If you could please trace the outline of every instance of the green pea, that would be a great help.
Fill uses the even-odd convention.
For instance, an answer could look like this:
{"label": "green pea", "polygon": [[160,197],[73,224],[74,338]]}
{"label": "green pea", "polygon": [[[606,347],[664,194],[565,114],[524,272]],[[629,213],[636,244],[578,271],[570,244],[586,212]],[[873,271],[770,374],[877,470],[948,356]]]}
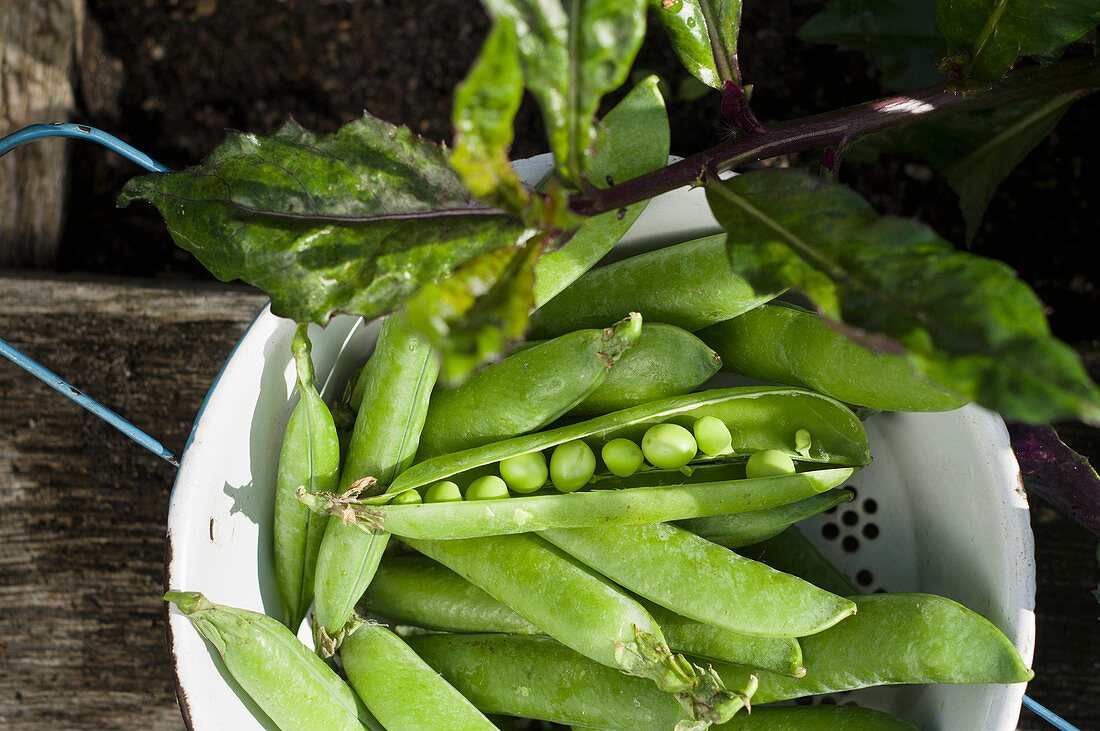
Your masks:
{"label": "green pea", "polygon": [[592,477],[595,471],[596,462],[594,453],[586,443],[580,440],[574,440],[560,445],[555,448],[550,459],[549,471],[552,482],[557,489],[562,492],[572,492],[584,486]]}
{"label": "green pea", "polygon": [[393,498],[392,504],[404,505],[413,504],[419,504],[423,502],[423,500],[419,492],[415,490],[410,490],[405,492],[400,493]]}
{"label": "green pea", "polygon": [[465,496],[465,500],[485,500],[505,498],[509,496],[508,488],[504,480],[494,475],[487,475],[474,480],[468,487]]}
{"label": "green pea", "polygon": [[637,444],[627,438],[618,438],[610,441],[604,445],[601,451],[601,457],[610,472],[619,477],[628,477],[635,473],[643,464],[643,453]]}
{"label": "green pea", "polygon": [[458,485],[451,481],[443,480],[433,484],[426,489],[423,499],[425,503],[450,502],[459,502],[463,500],[462,495]]}
{"label": "green pea", "polygon": [[746,476],[750,479],[754,478],[794,474],[796,471],[795,466],[791,458],[781,451],[769,449],[757,451],[750,456],[746,464]]}
{"label": "green pea", "polygon": [[501,476],[512,491],[523,494],[535,492],[545,484],[548,478],[548,469],[545,456],[542,452],[536,451],[510,457],[501,461],[499,467]]}
{"label": "green pea", "polygon": [[700,451],[710,457],[715,457],[727,453],[731,450],[732,437],[730,431],[724,422],[713,416],[705,416],[695,421],[693,428],[693,433]]}
{"label": "green pea", "polygon": [[697,446],[694,436],[685,428],[677,424],[665,423],[652,426],[644,434],[641,445],[642,452],[647,460],[656,467],[664,469],[675,469],[686,465],[696,456]]}
{"label": "green pea", "polygon": [[808,455],[812,442],[811,434],[807,429],[801,428],[795,431],[795,451],[804,456]]}

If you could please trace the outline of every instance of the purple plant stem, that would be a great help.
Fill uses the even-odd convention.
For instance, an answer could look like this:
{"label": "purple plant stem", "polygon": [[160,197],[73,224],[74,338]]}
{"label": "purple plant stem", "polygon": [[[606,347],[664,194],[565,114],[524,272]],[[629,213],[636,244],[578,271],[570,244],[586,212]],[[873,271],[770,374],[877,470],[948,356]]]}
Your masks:
{"label": "purple plant stem", "polygon": [[843,145],[859,137],[933,118],[952,112],[980,109],[1051,95],[1076,91],[1087,92],[1100,87],[1100,59],[1087,58],[1060,63],[1047,68],[1028,68],[1013,73],[1004,81],[989,89],[963,93],[950,91],[940,85],[803,118],[766,126],[692,156],[662,169],[607,188],[588,191],[571,197],[570,208],[581,215],[593,215],[621,208],[686,185],[698,184],[717,173],[753,162],[781,155]]}
{"label": "purple plant stem", "polygon": [[1063,443],[1051,426],[1036,426],[1017,423],[1007,423],[1012,449],[1016,455],[1026,489],[1044,500],[1057,510],[1081,525],[1094,534],[1100,536],[1100,478],[1085,458]]}

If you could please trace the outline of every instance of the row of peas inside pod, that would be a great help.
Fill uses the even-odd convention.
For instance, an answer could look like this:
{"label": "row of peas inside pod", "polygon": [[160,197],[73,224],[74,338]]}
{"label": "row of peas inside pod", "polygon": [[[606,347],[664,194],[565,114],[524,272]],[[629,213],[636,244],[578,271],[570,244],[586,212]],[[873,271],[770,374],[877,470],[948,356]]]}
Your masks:
{"label": "row of peas inside pod", "polygon": [[[659,288],[636,274],[650,269],[668,283],[670,247],[590,272],[556,298],[535,325],[543,340],[491,365],[457,388],[443,388],[429,346],[396,315],[387,318],[374,352],[339,404],[330,408],[314,395],[305,329],[295,341],[301,398],[282,447],[274,542],[285,604],[283,622],[177,591],[168,595],[219,652],[237,682],[279,728],[495,728],[499,716],[535,719],[589,729],[822,728],[912,729],[903,721],[869,709],[841,707],[769,707],[763,704],[881,684],[1023,682],[1032,676],[1011,644],[989,621],[948,599],[926,594],[860,594],[799,535],[794,523],[851,498],[841,485],[871,459],[865,430],[827,377],[817,391],[795,386],[706,388],[724,346],[711,327],[762,304],[738,282],[721,282],[709,292],[725,306],[702,314],[698,297],[661,297],[660,328],[674,347],[643,348],[656,323],[641,322]],[[682,244],[704,271],[729,271],[714,240]],[[316,653],[293,637],[312,604]],[[877,395],[866,389],[841,396],[850,403],[880,409]],[[873,383],[880,361],[858,362],[861,381]],[[568,315],[599,308],[605,327],[573,318]],[[616,387],[589,410],[580,407],[609,382]],[[699,354],[694,367],[683,369],[685,342]],[[823,369],[853,367],[842,355]],[[642,366],[630,367],[632,355],[648,353]],[[886,390],[906,390],[895,377]]]}

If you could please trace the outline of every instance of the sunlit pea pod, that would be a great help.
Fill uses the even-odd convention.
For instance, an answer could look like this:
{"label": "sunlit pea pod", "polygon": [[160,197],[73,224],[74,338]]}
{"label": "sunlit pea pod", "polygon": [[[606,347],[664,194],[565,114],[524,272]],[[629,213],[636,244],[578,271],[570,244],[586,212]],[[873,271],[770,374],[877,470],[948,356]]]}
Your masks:
{"label": "sunlit pea pod", "polygon": [[723,369],[764,381],[808,387],[848,403],[880,410],[903,411],[944,411],[962,406],[967,401],[917,374],[901,354],[876,353],[850,340],[815,314],[792,306],[776,304],[762,306],[728,321],[712,325],[698,335],[722,356]]}
{"label": "sunlit pea pod", "polygon": [[595,327],[625,316],[630,311],[640,312],[647,321],[667,323],[691,331],[738,316],[774,298],[778,293],[758,293],[742,278],[731,270],[725,246],[726,235],[723,233],[637,255],[587,272],[542,306],[532,316],[531,338],[548,338],[580,328]]}
{"label": "sunlit pea pod", "polygon": [[496,726],[457,690],[443,679],[414,652],[401,638],[385,627],[368,622],[352,622],[338,650],[344,670],[352,687],[375,717],[390,731],[419,731],[437,727],[445,721],[446,728],[456,731],[496,731]]}
{"label": "sunlit pea pod", "polygon": [[[617,731],[684,728],[684,711],[673,695],[661,692],[653,684],[601,665],[548,638],[535,636],[491,634],[469,635],[438,635],[411,636],[407,642],[423,659],[484,712],[536,719],[557,723]],[[755,684],[749,681],[736,691],[750,697]],[[739,698],[734,705],[743,706],[745,702]]]}
{"label": "sunlit pea pod", "polygon": [[357,698],[351,688],[323,661],[282,624],[263,614],[212,603],[198,592],[169,591],[165,597],[190,619],[198,632],[216,649],[234,680],[282,731],[313,729],[328,731],[385,731]]}
{"label": "sunlit pea pod", "polygon": [[861,593],[850,579],[829,562],[813,544],[801,532],[797,527],[792,525],[774,536],[753,544],[738,547],[737,552],[749,558],[760,561],[779,570],[799,577],[825,590],[844,596]]}
{"label": "sunlit pea pod", "polygon": [[859,612],[825,631],[801,639],[807,673],[801,679],[719,663],[713,666],[731,688],[755,672],[761,684],[753,702],[766,703],[810,695],[839,692],[877,685],[925,683],[967,684],[972,683],[1010,684],[1029,681],[1033,676],[1010,641],[989,621],[952,600],[928,594],[879,594],[853,597]]}
{"label": "sunlit pea pod", "polygon": [[[475,585],[444,566],[421,555],[384,558],[360,607],[403,624],[453,632],[482,633],[545,634],[540,629]],[[672,650],[706,658],[762,668],[785,674],[798,675],[804,673],[800,646],[795,638],[763,638],[729,632],[716,627],[680,617],[659,606],[643,601],[643,605],[661,627]]]}
{"label": "sunlit pea pod", "polygon": [[[391,482],[414,458],[430,397],[439,369],[438,360],[427,341],[410,330],[398,316],[391,316],[384,322],[373,354],[359,380],[363,385],[363,397],[341,475],[340,488],[345,491],[360,478],[371,477],[383,486]],[[336,517],[330,518],[318,554],[315,578],[315,619],[329,636],[336,637],[371,579],[388,541],[388,534],[378,531],[364,531],[356,526],[348,526]]]}
{"label": "sunlit pea pod", "polygon": [[273,552],[276,580],[289,627],[298,628],[305,616],[314,596],[314,571],[318,552],[325,529],[325,518],[306,509],[298,500],[295,491],[301,485],[310,493],[333,491],[338,485],[340,464],[339,439],[332,415],[315,388],[311,349],[305,325],[297,327],[292,343],[292,352],[296,365],[299,399],[289,419],[280,452],[275,493],[273,532]]}
{"label": "sunlit pea pod", "polygon": [[569,419],[587,417],[608,413],[639,404],[691,392],[712,377],[721,367],[721,359],[697,337],[679,327],[657,322],[646,322],[636,343],[608,373],[603,382],[579,404],[569,412]]}
{"label": "sunlit pea pod", "polygon": [[726,690],[710,673],[684,661],[682,656],[671,652],[659,625],[640,603],[603,577],[536,536],[525,534],[461,540],[437,541],[406,540],[408,544],[473,583],[557,641],[597,663],[653,682],[654,687],[677,695],[686,713],[695,718],[704,711],[709,720],[726,720],[740,708],[737,695]]}
{"label": "sunlit pea pod", "polygon": [[744,557],[677,526],[665,523],[540,531],[541,537],[625,588],[680,615],[739,633],[771,637],[795,637],[817,633],[842,621],[857,609],[852,601],[823,590],[799,578]]}
{"label": "sunlit pea pod", "polygon": [[[849,490],[835,489],[772,508],[733,514],[723,514],[679,521],[680,526],[710,541],[732,549],[762,542],[779,534],[795,523],[823,512],[853,499],[854,494]],[[846,595],[853,592],[841,592]]]}
{"label": "sunlit pea pod", "polygon": [[[640,443],[648,427],[662,423],[675,423],[690,430],[696,420],[704,416],[716,416],[730,427],[732,436],[731,451],[724,459],[746,458],[758,450],[773,449],[784,452],[803,463],[831,467],[859,467],[870,463],[869,447],[863,426],[852,411],[836,400],[804,389],[781,387],[743,387],[701,391],[651,402],[573,424],[525,435],[439,456],[412,466],[390,485],[390,494],[420,487],[521,454],[546,450],[571,440],[582,439],[598,454],[605,442],[621,437]],[[801,429],[813,435],[811,445],[801,454],[795,450],[795,435]],[[367,500],[374,505],[390,500],[387,495]]]}
{"label": "sunlit pea pod", "polygon": [[[853,467],[819,469],[787,476],[745,479],[740,465],[721,465],[722,469],[698,469],[690,477],[673,470],[639,473],[629,478],[599,478],[587,489],[565,494],[544,492],[486,501],[380,505],[354,504],[353,513],[358,524],[348,527],[362,531],[379,528],[402,537],[435,540],[448,540],[520,533],[557,528],[579,528],[664,522],[704,516],[756,511],[804,499],[840,485],[854,473]],[[301,495],[301,499],[317,512],[339,514],[347,518],[346,501],[329,496]],[[616,483],[627,486],[622,489],[611,489]],[[636,486],[647,481],[650,486]]]}
{"label": "sunlit pea pod", "polygon": [[417,460],[423,460],[441,454],[478,446],[544,427],[578,405],[606,379],[609,371],[640,337],[642,320],[636,312],[625,319],[612,318],[601,324],[609,327],[575,330],[554,339],[517,352],[480,370],[457,388],[435,388],[423,426]]}

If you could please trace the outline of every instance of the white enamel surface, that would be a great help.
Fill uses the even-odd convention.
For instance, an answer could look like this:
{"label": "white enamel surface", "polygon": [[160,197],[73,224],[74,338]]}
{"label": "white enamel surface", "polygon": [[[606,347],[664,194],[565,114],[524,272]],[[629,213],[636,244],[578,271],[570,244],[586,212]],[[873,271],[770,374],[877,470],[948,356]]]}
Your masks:
{"label": "white enamel surface", "polygon": [[[1034,648],[1034,560],[1028,509],[1003,423],[998,416],[972,406],[942,414],[882,414],[867,422],[874,463],[851,478],[859,499],[835,512],[803,523],[805,533],[850,577],[866,569],[874,577],[867,589],[930,592],[950,597],[987,617],[1007,634],[1030,665]],[[282,437],[293,403],[294,372],[289,350],[294,325],[263,310],[247,331],[215,382],[194,425],[172,493],[168,524],[168,589],[201,591],[216,602],[278,615],[279,607],[270,554],[275,470]],[[851,700],[900,715],[924,729],[1006,731],[1016,727],[1024,685],[1009,686],[918,686],[870,689],[836,696],[839,703]],[[183,711],[192,728],[202,730],[272,728],[261,712],[239,693],[217,658],[185,618],[173,609],[169,616],[169,636]],[[685,240],[717,231],[701,191],[682,189],[653,200],[616,250],[633,252],[669,240]],[[316,371],[328,397],[338,394],[354,369],[366,361],[377,333],[377,323],[362,324],[359,318],[338,317],[326,328],[311,331]],[[549,169],[543,157],[516,165],[527,180],[537,180]],[[839,525],[839,536],[827,540],[821,530],[828,521]],[[850,534],[859,540],[858,550],[845,552],[841,541]],[[857,512],[855,526],[843,524],[844,511]],[[880,530],[871,540],[861,531],[871,522]],[[873,515],[862,510],[867,497],[878,503]]]}

